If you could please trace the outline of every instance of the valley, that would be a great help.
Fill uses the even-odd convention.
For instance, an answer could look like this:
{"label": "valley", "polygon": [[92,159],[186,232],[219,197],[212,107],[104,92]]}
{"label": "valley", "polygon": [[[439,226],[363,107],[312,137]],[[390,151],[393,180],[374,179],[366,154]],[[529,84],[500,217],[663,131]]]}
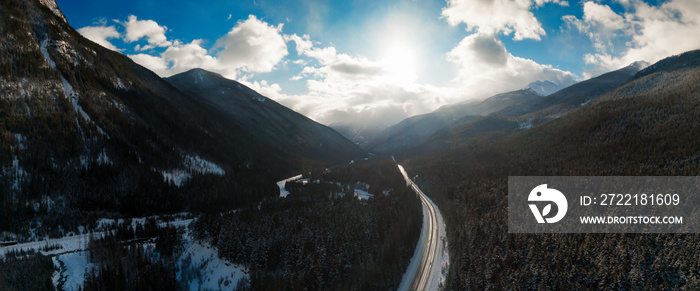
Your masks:
{"label": "valley", "polygon": [[[344,22],[346,41],[319,41],[300,30],[299,20],[286,17],[277,26],[258,4],[218,16],[230,22],[220,39],[172,38],[171,33],[193,33],[129,14],[146,6],[118,6],[129,20],[96,18],[91,25],[76,30],[61,7],[76,7],[72,1],[7,0],[0,3],[0,290],[621,290],[699,290],[700,238],[696,233],[509,233],[509,176],[696,176],[700,171],[700,49],[691,45],[674,55],[660,49],[654,62],[586,54],[581,76],[570,73],[573,61],[547,66],[512,54],[504,48],[529,38],[536,41],[571,30],[591,30],[601,25],[643,25],[645,17],[622,21],[591,17],[596,8],[607,7],[611,15],[646,1],[611,6],[590,2],[533,1],[521,9],[543,9],[536,15],[554,13],[547,9],[581,9],[588,18],[556,14],[560,27],[523,34],[517,24],[491,30],[456,19],[460,1],[442,2],[427,10],[451,28],[430,28],[432,38],[468,33],[434,63],[419,59],[433,53],[427,46],[409,45],[398,39],[412,22],[402,18],[385,56],[344,53],[350,47],[366,41]],[[667,11],[653,15],[680,18],[693,11],[675,9],[676,0],[647,7]],[[646,30],[632,29],[606,37],[626,37]],[[592,47],[598,54],[605,45],[598,38]],[[540,58],[555,61],[569,51]],[[435,80],[444,74],[455,75],[441,84]],[[198,10],[214,11],[218,2]],[[549,203],[541,215],[546,216],[553,207]],[[373,21],[365,27],[385,27]],[[686,195],[691,206],[696,196]]]}

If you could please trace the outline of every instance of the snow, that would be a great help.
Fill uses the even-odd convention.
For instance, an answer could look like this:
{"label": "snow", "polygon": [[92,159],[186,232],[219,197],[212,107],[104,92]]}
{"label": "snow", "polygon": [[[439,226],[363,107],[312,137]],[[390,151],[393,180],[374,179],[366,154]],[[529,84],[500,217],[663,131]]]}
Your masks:
{"label": "snow", "polygon": [[375,196],[363,190],[359,189],[354,189],[354,196],[358,198],[358,200],[367,200],[374,197]]}
{"label": "snow", "polygon": [[203,159],[198,156],[187,155],[184,160],[183,163],[186,169],[176,169],[169,171],[161,171],[165,181],[174,183],[175,185],[179,187],[190,178],[192,173],[195,172],[202,174],[213,174],[222,176],[226,173],[224,169],[212,162]]}
{"label": "snow", "polygon": [[225,171],[219,166],[209,161],[203,159],[198,156],[190,156],[188,155],[185,160],[185,165],[191,170],[200,173],[204,174],[208,173],[222,176],[225,175]]}
{"label": "snow", "polygon": [[104,236],[105,232],[97,232],[97,233],[68,236],[61,238],[23,243],[10,246],[0,247],[0,256],[4,256],[7,252],[15,250],[17,251],[22,250],[27,251],[32,250],[39,251],[48,245],[52,245],[56,244],[61,246],[57,249],[48,251],[41,251],[42,254],[47,255],[53,255],[85,250],[92,234],[98,237]]}
{"label": "snow", "polygon": [[428,222],[428,217],[425,215],[423,215],[423,221],[421,230],[417,246],[411,259],[408,267],[402,278],[401,282],[398,288],[399,291],[405,291],[410,289],[412,283],[420,264],[422,251],[424,248],[424,244],[426,239],[427,233],[426,226]]}
{"label": "snow", "polygon": [[116,86],[118,89],[122,89],[123,90],[127,89],[126,87],[120,78],[117,78],[117,81]]}
{"label": "snow", "polygon": [[59,9],[57,4],[56,4],[55,0],[40,0],[40,3],[52,10],[53,13],[60,18],[64,20],[64,22],[67,22],[64,16]]}
{"label": "snow", "polygon": [[69,291],[74,290],[80,290],[85,280],[85,274],[94,266],[88,262],[88,251],[80,251],[78,252],[67,253],[55,257],[54,265],[56,264],[56,260],[63,264],[62,271],[58,280],[54,279],[55,287],[62,283],[63,290]]}
{"label": "snow", "polygon": [[[205,244],[186,238],[184,241],[185,250],[178,260],[178,265],[180,265],[180,270],[177,274],[179,282],[188,281],[189,290],[233,290],[239,281],[248,277],[248,269],[243,266],[233,264],[219,257],[216,249]],[[201,278],[191,278],[192,273],[198,273],[202,275]]]}
{"label": "snow", "polygon": [[87,122],[92,122],[89,116],[88,115],[82,108],[78,103],[78,95],[74,90],[67,80],[63,77],[62,76],[62,80],[64,88],[65,96],[70,99],[72,104],[78,114],[79,113]]}
{"label": "snow", "polygon": [[103,149],[103,150],[99,155],[97,159],[98,164],[103,165],[108,164],[112,164],[109,158],[106,153],[105,149]]}
{"label": "snow", "polygon": [[50,56],[47,49],[48,42],[48,38],[47,40],[42,41],[40,45],[40,49],[44,58],[53,70],[54,69],[56,68],[56,65],[50,57]]}
{"label": "snow", "polygon": [[439,254],[436,258],[434,266],[438,266],[440,267],[435,269],[440,271],[439,276],[433,276],[433,280],[431,282],[429,290],[439,290],[444,286],[449,269],[449,260],[448,243],[446,235],[445,224],[441,212],[435,207],[437,212],[439,228],[439,232],[440,240],[442,244],[438,247],[439,251]]}
{"label": "snow", "polygon": [[11,177],[14,176],[14,181],[12,185],[12,189],[18,190],[20,189],[20,185],[24,178],[25,177],[27,176],[27,172],[20,166],[18,158],[14,155],[11,165],[9,169],[4,167],[2,173]]}
{"label": "snow", "polygon": [[298,175],[293,177],[292,177],[279,181],[276,183],[280,190],[280,198],[284,198],[288,195],[291,193],[285,189],[285,186],[286,182],[293,181],[297,180],[302,178],[302,175]]}
{"label": "snow", "polygon": [[18,150],[23,150],[26,148],[24,142],[26,139],[25,137],[18,133],[17,134],[16,132],[15,137],[17,141],[18,146]]}
{"label": "snow", "polygon": [[[190,214],[186,212],[171,215],[171,217],[175,218],[171,221],[164,221],[162,216],[155,216],[135,218],[131,218],[131,227],[135,229],[138,226],[145,226],[146,221],[149,219],[155,219],[159,227],[164,227],[168,225],[178,227],[185,227],[189,225],[194,219],[186,218]],[[126,219],[121,218],[117,219],[107,218],[102,218],[97,221],[97,230],[107,230],[113,228],[118,225],[125,223]]]}

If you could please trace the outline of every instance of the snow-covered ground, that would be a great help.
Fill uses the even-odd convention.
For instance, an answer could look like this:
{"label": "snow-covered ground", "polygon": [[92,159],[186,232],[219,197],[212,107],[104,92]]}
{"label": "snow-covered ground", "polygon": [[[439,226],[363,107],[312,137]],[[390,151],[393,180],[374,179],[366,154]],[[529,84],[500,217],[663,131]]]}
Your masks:
{"label": "snow-covered ground", "polygon": [[[24,250],[25,251],[33,250],[38,251],[45,255],[54,255],[78,251],[85,250],[92,234],[97,237],[104,236],[105,232],[95,232],[97,233],[76,235],[42,241],[31,242],[2,247],[0,247],[0,256],[4,256],[7,252]],[[48,251],[41,251],[41,249],[51,245],[59,245],[60,248]]]}
{"label": "snow-covered ground", "polygon": [[[215,248],[194,240],[189,229],[189,225],[193,220],[187,212],[169,216],[167,220],[157,216],[130,219],[131,226],[144,225],[149,218],[154,218],[159,227],[164,227],[168,225],[180,228],[184,228],[183,245],[184,250],[179,256],[176,261],[178,281],[188,286],[188,290],[233,290],[241,279],[249,280],[248,267],[233,264],[219,257]],[[110,219],[104,218],[99,220],[97,229],[102,231],[34,242],[23,243],[4,247],[0,247],[0,256],[4,256],[8,252],[15,250],[34,250],[51,257],[57,270],[52,278],[55,286],[60,287],[64,290],[79,290],[85,279],[85,275],[92,267],[88,260],[87,246],[91,237],[101,237],[119,224],[126,223],[126,219]],[[42,251],[46,246],[61,246],[54,250]]]}
{"label": "snow-covered ground", "polygon": [[[185,250],[177,261],[181,271],[177,272],[179,282],[187,281],[189,290],[234,290],[238,282],[241,280],[249,278],[248,269],[243,266],[233,264],[219,257],[215,248],[199,242],[196,242],[189,238],[186,238],[184,244]],[[201,276],[192,276],[197,273]]]}
{"label": "snow-covered ground", "polygon": [[276,183],[280,190],[280,198],[285,198],[288,194],[289,196],[290,192],[286,190],[285,186],[286,182],[290,181],[294,181],[302,178],[302,175],[298,175],[293,177],[292,177],[279,181]]}
{"label": "snow-covered ground", "polygon": [[58,264],[60,270],[57,275],[54,276],[54,286],[58,287],[62,287],[62,290],[69,291],[75,291],[80,290],[85,280],[85,274],[93,267],[88,261],[88,251],[78,251],[80,252],[75,252],[58,255],[54,258],[54,265]]}

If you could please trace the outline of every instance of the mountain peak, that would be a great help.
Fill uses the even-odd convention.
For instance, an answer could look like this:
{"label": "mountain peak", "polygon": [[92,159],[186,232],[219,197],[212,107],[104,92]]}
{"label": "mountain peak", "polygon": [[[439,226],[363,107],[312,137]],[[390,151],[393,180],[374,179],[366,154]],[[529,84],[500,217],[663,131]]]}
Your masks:
{"label": "mountain peak", "polygon": [[66,18],[65,17],[62,13],[58,7],[57,2],[56,4],[55,0],[39,0],[40,3],[48,8],[57,16],[67,22]]}
{"label": "mountain peak", "polygon": [[630,64],[628,67],[632,68],[636,68],[639,72],[640,71],[646,68],[651,65],[651,64],[645,61],[641,60],[640,61],[636,61]]}
{"label": "mountain peak", "polygon": [[529,89],[532,90],[539,95],[544,96],[546,96],[558,91],[563,88],[563,87],[553,82],[547,80],[541,81],[543,80],[539,80],[529,84],[525,89],[524,87],[525,90]]}

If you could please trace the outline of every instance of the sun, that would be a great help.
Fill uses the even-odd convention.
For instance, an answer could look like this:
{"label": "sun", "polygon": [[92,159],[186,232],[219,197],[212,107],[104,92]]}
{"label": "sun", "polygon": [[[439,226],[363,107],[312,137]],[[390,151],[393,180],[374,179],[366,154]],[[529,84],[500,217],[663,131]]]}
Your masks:
{"label": "sun", "polygon": [[394,83],[401,84],[409,84],[416,80],[415,63],[415,56],[408,46],[396,44],[389,47],[380,62],[386,71],[388,80]]}

